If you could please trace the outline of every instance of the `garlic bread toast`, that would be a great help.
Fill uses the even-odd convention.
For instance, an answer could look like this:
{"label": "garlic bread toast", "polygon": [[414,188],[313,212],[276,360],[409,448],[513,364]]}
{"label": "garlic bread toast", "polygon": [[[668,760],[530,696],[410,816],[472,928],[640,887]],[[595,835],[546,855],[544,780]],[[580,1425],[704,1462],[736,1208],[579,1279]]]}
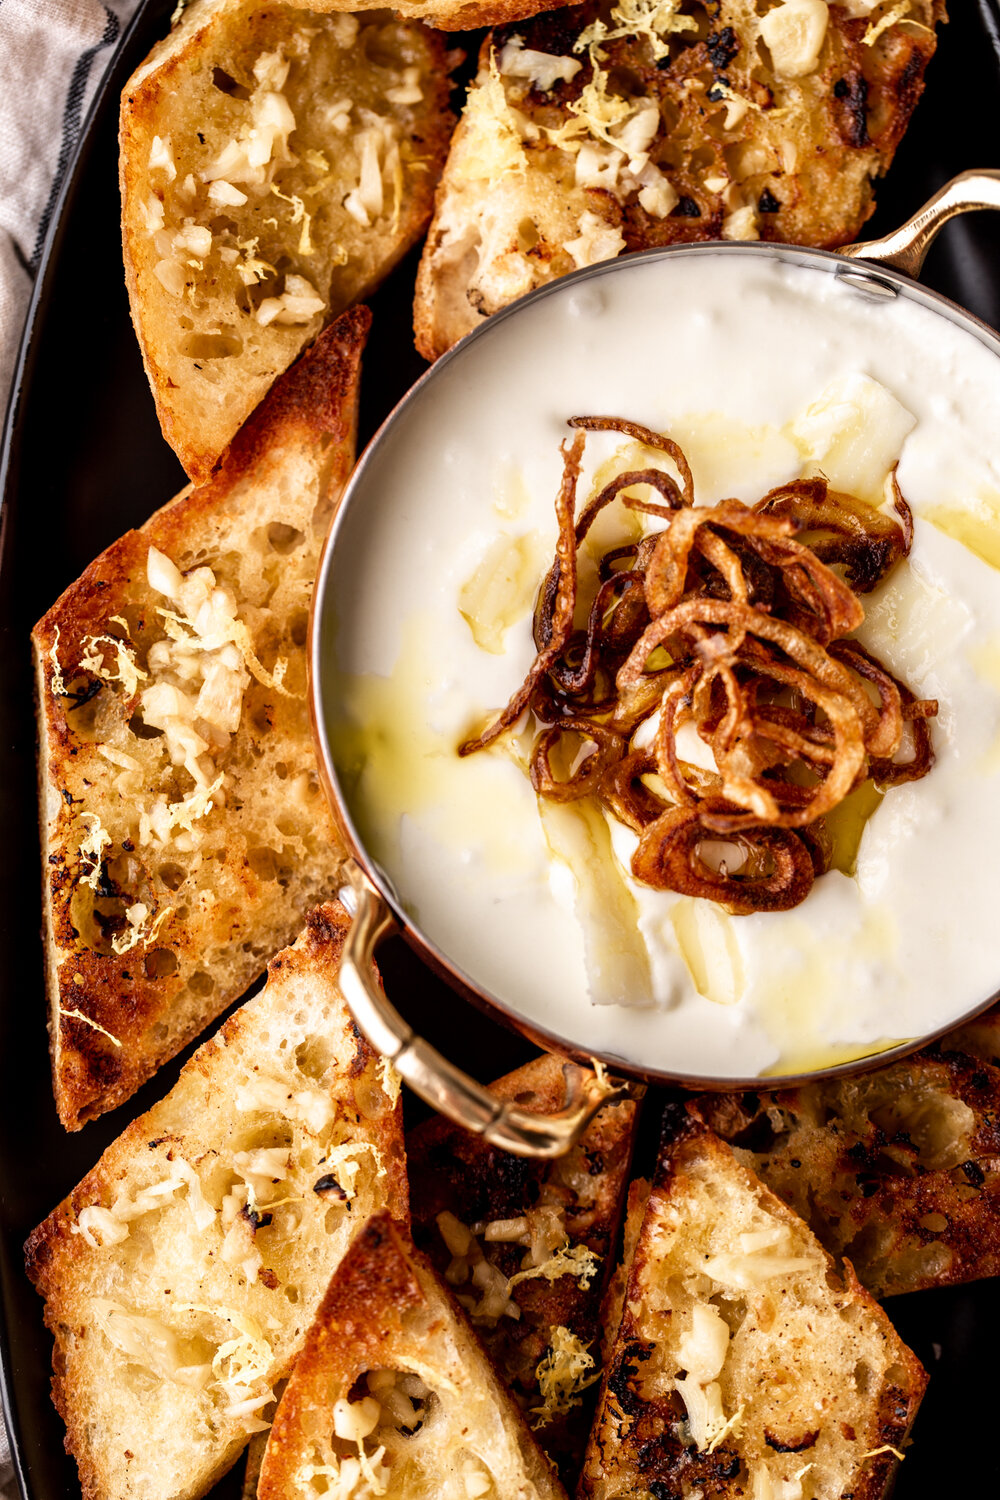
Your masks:
{"label": "garlic bread toast", "polygon": [[848,1263],[838,1269],[801,1220],[738,1162],[729,1148],[676,1105],[668,1111],[658,1165],[627,1277],[622,1316],[602,1388],[579,1493],[584,1500],[607,1500],[626,1495],[705,1495],[762,1500],[836,1500],[875,1500],[885,1494],[926,1384],[926,1374],[878,1306],[860,1287]]}
{"label": "garlic bread toast", "polygon": [[[409,1132],[408,1147],[415,1241],[454,1289],[496,1366],[530,1422],[543,1449],[558,1463],[565,1484],[575,1479],[589,1423],[589,1403],[581,1394],[597,1380],[602,1290],[610,1273],[623,1207],[638,1112],[631,1100],[601,1110],[577,1146],[561,1159],[543,1162],[512,1156],[438,1117]],[[544,1054],[490,1086],[495,1094],[544,1114],[563,1108],[567,1088],[562,1058]]]}
{"label": "garlic bread toast", "polygon": [[275,379],[333,317],[371,292],[425,229],[450,130],[447,64],[441,37],[387,9],[324,15],[282,4],[262,7],[249,0],[193,0],[174,29],[130,79],[121,97],[120,158],[124,260],[131,311],[164,434],[192,478],[202,482]]}
{"label": "garlic bread toast", "polygon": [[40,727],[40,780],[50,1032],[56,1100],[62,1124],[71,1129],[118,1104],[246,990],[275,952],[293,939],[310,907],[334,892],[340,857],[334,828],[318,778],[306,698],[306,633],[311,590],[330,514],[353,462],[360,358],[370,318],[366,308],[345,313],[284,377],[241,432],[220,472],[208,485],[187,491],[107,549],[62,596],[33,631]]}
{"label": "garlic bread toast", "polygon": [[453,138],[419,272],[415,308],[417,347],[433,359],[489,315],[522,294],[572,270],[640,248],[713,239],[762,239],[833,248],[854,238],[873,209],[873,180],[887,170],[923,87],[924,70],[935,48],[935,24],[944,17],[943,0],[833,4],[823,0],[782,0],[766,9],[752,0],[597,0],[496,30],[482,45],[479,71]]}
{"label": "garlic bread toast", "polygon": [[835,1078],[780,1092],[702,1096],[698,1112],[776,1194],[797,1211],[831,1253],[849,1257],[862,1284],[878,1298],[1000,1274],[1000,1068],[960,1053],[931,1050],[856,1077]]}
{"label": "garlic bread toast", "polygon": [[400,1226],[383,1213],[368,1222],[335,1274],[282,1397],[266,1447],[258,1489],[259,1500],[280,1500],[321,1489],[337,1495],[379,1495],[395,1500],[565,1500],[564,1493],[457,1306]]}
{"label": "garlic bread toast", "polygon": [[407,1194],[400,1110],[381,1090],[379,1060],[357,1032],[337,985],[338,964],[348,922],[341,908],[329,904],[314,912],[298,942],[273,960],[264,991],[237,1011],[189,1061],[169,1095],[129,1126],[82,1182],[32,1235],[26,1248],[28,1272],[45,1301],[45,1318],[55,1338],[53,1393],[87,1500],[201,1496],[270,1417],[274,1382],[286,1374],[340,1259],[367,1216],[384,1208],[405,1218]]}

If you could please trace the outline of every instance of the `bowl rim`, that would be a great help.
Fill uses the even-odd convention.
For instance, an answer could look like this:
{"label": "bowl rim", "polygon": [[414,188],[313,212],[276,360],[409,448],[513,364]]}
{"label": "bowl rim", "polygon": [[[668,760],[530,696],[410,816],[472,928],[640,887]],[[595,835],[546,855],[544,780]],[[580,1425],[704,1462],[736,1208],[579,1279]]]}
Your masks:
{"label": "bowl rim", "polygon": [[[594,1052],[524,1016],[501,997],[478,984],[426,934],[404,904],[391,877],[365,847],[341,784],[329,735],[324,686],[327,631],[323,624],[332,606],[331,582],[335,549],[375,457],[409,409],[450,364],[503,323],[553,295],[566,295],[572,288],[638,265],[686,256],[723,255],[759,258],[832,273],[875,302],[903,295],[974,336],[1000,359],[1000,334],[953,301],[890,266],[832,251],[768,242],[740,241],[702,241],[653,247],[579,269],[531,291],[490,316],[454,344],[419,377],[387,415],[360,454],[339,501],[321,553],[310,610],[307,647],[309,708],[321,780],[340,834],[350,854],[387,907],[401,936],[433,972],[482,1012],[546,1050],[555,1051],[587,1066],[597,1059],[621,1075],[644,1083],[707,1091],[776,1090],[859,1073],[903,1059],[980,1016],[1000,999],[1000,988],[941,1027],[850,1060],[820,1068],[784,1073],[723,1076],[651,1068],[609,1052]],[[340,895],[350,904],[354,894],[346,884]]]}

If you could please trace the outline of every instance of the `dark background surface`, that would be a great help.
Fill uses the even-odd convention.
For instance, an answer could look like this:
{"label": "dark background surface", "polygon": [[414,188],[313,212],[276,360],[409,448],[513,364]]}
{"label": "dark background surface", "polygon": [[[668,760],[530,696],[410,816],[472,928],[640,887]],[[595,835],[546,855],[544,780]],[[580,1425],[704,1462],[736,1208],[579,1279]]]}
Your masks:
{"label": "dark background surface", "polygon": [[[23,1274],[23,1239],[93,1164],[128,1121],[170,1089],[189,1048],[123,1107],[72,1136],[57,1121],[50,1087],[42,963],[33,707],[28,634],[33,623],[100,550],[170,497],[185,479],[160,433],[129,320],[121,270],[116,162],[117,94],[128,75],[166,28],[175,0],[149,0],[129,32],[99,98],[51,232],[29,321],[30,335],[9,416],[4,455],[4,505],[0,527],[0,1175],[0,1306],[3,1329],[4,1401],[15,1459],[26,1494],[37,1500],[80,1494],[74,1466],[62,1454],[62,1427],[48,1398],[51,1346],[38,1300]],[[996,1368],[1000,1337],[1000,1289],[993,1281],[891,1300],[887,1310],[932,1377],[895,1493],[898,1500],[1000,1494],[1000,1453],[996,1444]],[[953,174],[970,167],[1000,167],[1000,11],[995,0],[952,0],[953,15],[928,74],[928,90],[886,182],[865,238],[885,233],[911,214]],[[396,939],[379,954],[387,989],[418,1030],[479,1077],[493,1077],[525,1060],[534,1049],[458,999]],[[408,258],[373,300],[374,326],[366,356],[360,437],[363,443],[425,366],[413,349],[409,321],[417,253]],[[928,258],[923,280],[1000,329],[1000,216],[980,214],[949,224]],[[648,1168],[661,1094],[649,1093],[637,1167]],[[238,1495],[240,1464],[215,1493]],[[459,39],[474,58],[478,38]],[[408,1118],[423,1108],[407,1096]]]}

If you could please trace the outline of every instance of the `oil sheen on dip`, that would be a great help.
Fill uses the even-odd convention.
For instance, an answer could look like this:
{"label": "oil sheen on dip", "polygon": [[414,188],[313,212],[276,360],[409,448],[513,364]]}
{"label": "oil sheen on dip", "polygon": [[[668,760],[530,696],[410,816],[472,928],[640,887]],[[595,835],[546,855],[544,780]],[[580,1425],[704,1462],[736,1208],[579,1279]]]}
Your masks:
{"label": "oil sheen on dip", "polygon": [[[1000,365],[985,344],[907,295],[875,302],[829,273],[756,253],[715,250],[640,261],[561,286],[473,338],[405,408],[370,457],[339,530],[330,585],[335,618],[326,703],[339,702],[330,729],[338,775],[359,834],[422,933],[476,986],[537,1027],[582,1049],[644,1068],[718,1079],[790,1074],[854,1059],[945,1026],[1000,990],[994,866],[1000,847]],[[893,461],[916,520],[912,554],[864,604],[868,616],[859,634],[917,694],[941,701],[933,732],[938,764],[924,780],[893,789],[863,823],[853,873],[828,872],[794,911],[735,917],[706,901],[645,889],[626,876],[633,835],[593,811],[539,804],[513,748],[458,758],[455,748],[508,700],[532,662],[531,611],[540,578],[552,555],[565,420],[576,413],[624,416],[675,437],[693,462],[698,504],[733,496],[750,503],[812,461],[847,489],[837,466],[881,479]],[[589,439],[577,506],[624,440],[615,433]]]}

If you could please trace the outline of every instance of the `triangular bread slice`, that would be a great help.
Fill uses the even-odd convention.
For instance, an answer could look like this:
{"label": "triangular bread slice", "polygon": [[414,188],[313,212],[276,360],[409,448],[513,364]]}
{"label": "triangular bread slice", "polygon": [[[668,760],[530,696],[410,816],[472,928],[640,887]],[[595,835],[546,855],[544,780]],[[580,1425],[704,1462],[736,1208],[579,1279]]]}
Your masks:
{"label": "triangular bread slice", "polygon": [[1000,1241],[996,1200],[1000,1151],[1000,1067],[953,1050],[955,1037],[945,1037],[939,1047],[858,1076],[836,1077],[790,1090],[702,1096],[698,1112],[772,1190],[804,1218],[831,1254],[848,1256],[864,1286],[878,1298],[1000,1274]]}
{"label": "triangular bread slice", "polygon": [[392,1500],[565,1500],[565,1494],[458,1307],[400,1226],[383,1213],[366,1224],[333,1279],[278,1407],[264,1457],[258,1489],[259,1500],[286,1500],[295,1494],[376,1495]]}
{"label": "triangular bread slice", "polygon": [[306,696],[306,635],[311,592],[328,521],[353,462],[360,359],[370,319],[366,308],[344,314],[281,380],[238,437],[221,472],[201,489],[190,489],[107,549],[62,596],[33,631],[40,724],[40,782],[51,1047],[58,1114],[70,1130],[119,1103],[247,989],[276,951],[294,938],[309,907],[335,892],[339,845],[318,777]]}
{"label": "triangular bread slice", "polygon": [[338,987],[337,972],[348,921],[341,908],[329,904],[314,912],[297,943],[273,960],[264,992],[243,1006],[189,1061],[169,1095],[129,1126],[82,1182],[34,1233],[26,1246],[28,1272],[46,1302],[45,1318],[55,1337],[53,1392],[87,1500],[171,1500],[202,1495],[230,1465],[270,1412],[273,1383],[287,1373],[338,1264],[365,1218],[384,1208],[403,1219],[408,1203],[400,1107],[382,1091],[380,1062],[356,1030]]}
{"label": "triangular bread slice", "polygon": [[934,26],[944,16],[944,0],[913,0],[905,6],[835,5],[809,0],[764,7],[753,0],[689,0],[663,6],[642,0],[605,0],[542,14],[529,22],[501,27],[482,44],[479,70],[452,141],[418,275],[415,309],[416,346],[430,360],[515,298],[582,266],[654,246],[718,239],[760,239],[833,248],[855,238],[874,207],[872,180],[887,170],[922,90],[924,71],[936,45]]}
{"label": "triangular bread slice", "polygon": [[659,1160],[627,1276],[621,1318],[602,1389],[579,1492],[585,1500],[607,1500],[624,1495],[710,1495],[728,1500],[842,1500],[878,1500],[890,1482],[926,1384],[925,1370],[896,1334],[884,1312],[859,1285],[848,1262],[837,1267],[801,1220],[737,1161],[730,1149],[677,1105],[668,1109]]}
{"label": "triangular bread slice", "polygon": [[[556,1461],[567,1486],[575,1479],[587,1433],[593,1400],[582,1395],[599,1377],[600,1304],[617,1243],[638,1115],[637,1103],[629,1100],[602,1109],[573,1150],[551,1161],[533,1161],[504,1152],[438,1117],[410,1131],[407,1142],[415,1242],[448,1281],[545,1450]],[[560,1057],[546,1053],[490,1085],[493,1094],[544,1115],[565,1106],[568,1071],[580,1071]]]}
{"label": "triangular bread slice", "polygon": [[174,29],[129,80],[122,95],[120,164],[125,269],[132,315],[164,434],[192,478],[202,481],[274,381],[331,318],[370,293],[425,230],[451,127],[448,69],[442,36],[387,9],[328,15],[283,4],[262,7],[253,0],[193,0]]}

